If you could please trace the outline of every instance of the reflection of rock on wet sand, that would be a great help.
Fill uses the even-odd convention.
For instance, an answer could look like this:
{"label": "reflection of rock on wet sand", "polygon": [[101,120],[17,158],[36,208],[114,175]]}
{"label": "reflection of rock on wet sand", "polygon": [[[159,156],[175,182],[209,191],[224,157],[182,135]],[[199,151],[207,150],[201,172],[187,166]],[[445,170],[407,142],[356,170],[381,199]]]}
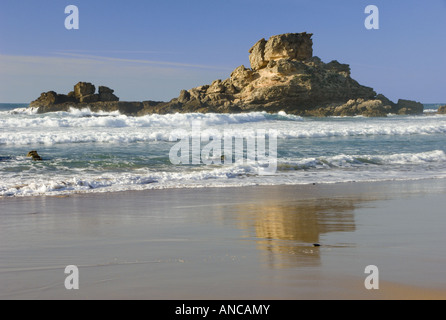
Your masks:
{"label": "reflection of rock on wet sand", "polygon": [[346,199],[313,199],[298,201],[296,203],[280,205],[264,203],[237,206],[237,214],[239,214],[238,225],[248,231],[248,236],[257,238],[256,242],[260,250],[267,255],[268,262],[272,267],[301,266],[314,266],[320,264],[320,252],[324,247],[324,243],[320,248],[313,247],[313,243],[319,243],[321,235],[331,232],[350,232],[355,231],[354,210],[358,200]]}

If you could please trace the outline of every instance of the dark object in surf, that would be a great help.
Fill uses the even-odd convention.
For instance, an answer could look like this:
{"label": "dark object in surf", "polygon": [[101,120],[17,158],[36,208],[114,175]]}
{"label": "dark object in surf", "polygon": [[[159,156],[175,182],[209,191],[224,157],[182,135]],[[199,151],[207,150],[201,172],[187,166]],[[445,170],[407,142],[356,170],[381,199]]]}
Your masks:
{"label": "dark object in surf", "polygon": [[27,157],[32,157],[32,160],[35,161],[42,161],[42,158],[38,155],[37,151],[33,150],[33,151],[28,152]]}
{"label": "dark object in surf", "polygon": [[321,245],[317,243],[315,243],[314,242],[313,247],[320,247]]}

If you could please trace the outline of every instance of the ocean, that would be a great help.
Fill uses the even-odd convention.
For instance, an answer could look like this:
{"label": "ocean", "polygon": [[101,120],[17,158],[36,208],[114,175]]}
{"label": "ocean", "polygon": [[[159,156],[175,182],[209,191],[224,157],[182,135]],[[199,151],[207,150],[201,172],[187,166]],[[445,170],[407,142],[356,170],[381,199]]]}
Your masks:
{"label": "ocean", "polygon": [[[116,113],[92,112],[88,109],[41,114],[23,104],[0,104],[0,197],[9,197],[107,192],[172,188],[237,187],[256,185],[282,185],[319,184],[361,181],[440,179],[446,178],[446,115],[437,115],[433,113],[441,104],[425,104],[425,114],[416,116],[404,116],[390,115],[386,118],[346,117],[304,118],[280,112],[276,114],[257,112],[238,114],[191,114],[153,115],[133,117]],[[259,169],[264,163],[239,159],[222,164],[188,163],[173,164],[170,156],[171,150],[179,142],[174,139],[174,132],[179,129],[190,132],[194,123],[199,123],[203,133],[210,129],[222,133],[226,130],[243,137],[248,132],[274,132],[277,137],[277,163],[275,173],[266,175],[259,174]],[[33,161],[25,156],[32,150],[36,150],[44,161]],[[205,140],[201,146],[201,151],[206,144]]]}

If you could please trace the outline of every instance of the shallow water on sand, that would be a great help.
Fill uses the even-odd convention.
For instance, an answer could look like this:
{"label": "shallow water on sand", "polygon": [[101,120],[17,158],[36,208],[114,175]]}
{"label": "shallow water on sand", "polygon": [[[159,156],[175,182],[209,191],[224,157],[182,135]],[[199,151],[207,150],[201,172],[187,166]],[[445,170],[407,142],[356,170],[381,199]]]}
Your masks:
{"label": "shallow water on sand", "polygon": [[[35,197],[2,199],[0,219],[0,298],[7,299],[78,299],[126,298],[153,299],[274,299],[442,298],[446,297],[445,265],[446,249],[444,204],[445,180],[427,180],[415,182],[359,183],[307,186],[279,186],[236,188],[182,189],[83,195],[64,197]],[[64,288],[64,268],[68,265],[78,265],[80,274],[80,289],[75,292]],[[380,290],[365,290],[365,267],[375,264],[379,270]]]}

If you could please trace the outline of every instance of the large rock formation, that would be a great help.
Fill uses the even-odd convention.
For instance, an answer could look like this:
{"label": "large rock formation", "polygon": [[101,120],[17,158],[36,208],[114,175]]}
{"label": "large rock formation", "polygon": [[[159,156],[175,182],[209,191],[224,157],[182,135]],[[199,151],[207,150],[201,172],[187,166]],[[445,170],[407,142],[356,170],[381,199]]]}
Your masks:
{"label": "large rock formation", "polygon": [[[219,113],[261,111],[274,113],[279,111],[306,116],[352,116],[356,115],[375,116],[384,116],[389,113],[404,114],[419,114],[423,112],[423,104],[414,101],[402,100],[394,103],[371,88],[361,85],[350,76],[350,67],[335,60],[328,63],[322,62],[320,58],[313,56],[312,42],[312,33],[288,33],[259,40],[249,51],[250,69],[239,65],[226,80],[215,80],[212,84],[181,91],[179,97],[167,102],[132,102],[131,113],[141,115],[153,113],[196,112],[215,112]],[[69,95],[59,95],[54,92],[43,93],[40,98],[30,104],[39,108],[39,113],[73,105],[78,108],[88,106],[93,109],[121,110],[126,109],[117,102],[118,98],[113,94],[113,90],[105,87],[99,87],[99,93],[95,94],[95,87],[89,83],[78,83]]]}
{"label": "large rock formation", "polygon": [[418,114],[423,112],[423,105],[414,101],[400,100],[396,104],[382,95],[378,95],[372,88],[361,85],[350,76],[350,67],[335,60],[328,63],[322,62],[320,58],[313,56],[311,33],[290,33],[271,37],[267,40],[261,39],[249,50],[251,69],[241,65],[233,71],[228,79],[215,81],[211,84],[181,91],[180,96],[165,104],[158,105],[155,109],[145,109],[140,113],[197,112],[237,112],[262,111],[272,112],[284,111],[288,113],[306,116],[352,116],[356,115],[375,116],[384,116],[389,113],[404,114]]}

